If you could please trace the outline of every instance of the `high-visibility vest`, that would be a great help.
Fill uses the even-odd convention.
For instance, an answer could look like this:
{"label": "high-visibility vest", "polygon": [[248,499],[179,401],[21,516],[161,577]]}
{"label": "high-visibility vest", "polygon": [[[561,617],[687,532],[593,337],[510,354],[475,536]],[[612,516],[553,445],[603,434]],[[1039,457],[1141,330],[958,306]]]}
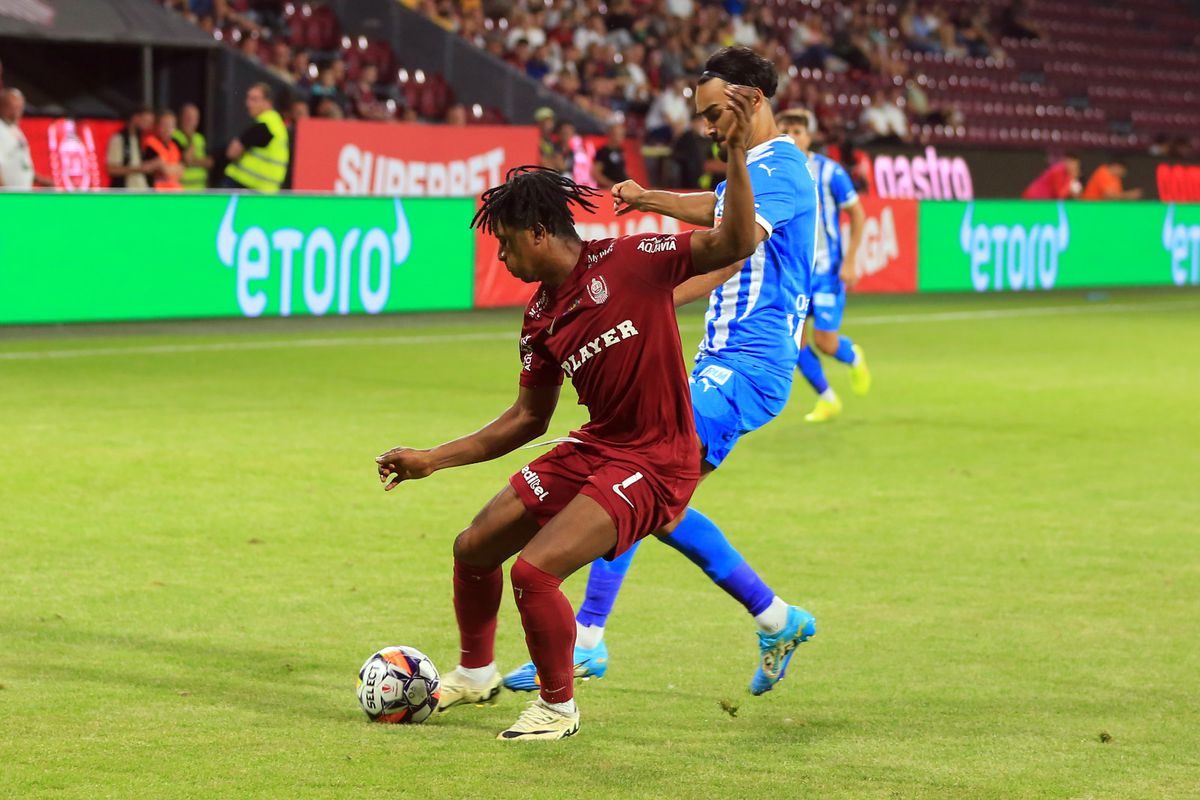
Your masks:
{"label": "high-visibility vest", "polygon": [[[203,159],[207,157],[206,140],[202,133],[196,132],[190,139],[182,130],[176,129],[173,135],[174,141],[185,155],[190,146],[196,159]],[[190,166],[185,168],[182,178],[182,186],[185,191],[194,191],[207,189],[208,180],[208,170],[202,166]]]}
{"label": "high-visibility vest", "polygon": [[[156,135],[146,135],[143,144],[154,151],[158,157],[167,165],[179,164],[182,160],[182,155],[178,146],[173,140],[164,144]],[[155,177],[153,182],[155,190],[162,190],[177,191],[183,189],[179,177],[164,174]]]}
{"label": "high-visibility vest", "polygon": [[278,192],[286,176],[289,157],[289,141],[287,129],[281,115],[272,108],[259,115],[255,121],[266,125],[272,135],[270,142],[264,147],[249,148],[235,163],[231,163],[225,170],[225,175],[246,188],[263,193],[271,193]]}

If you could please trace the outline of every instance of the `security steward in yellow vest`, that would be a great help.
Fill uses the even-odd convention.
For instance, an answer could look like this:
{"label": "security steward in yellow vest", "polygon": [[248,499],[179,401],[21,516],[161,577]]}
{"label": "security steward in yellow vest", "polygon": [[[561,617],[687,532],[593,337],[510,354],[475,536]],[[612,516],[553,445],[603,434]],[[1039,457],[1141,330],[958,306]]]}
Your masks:
{"label": "security steward in yellow vest", "polygon": [[182,178],[182,188],[186,191],[201,191],[208,187],[208,171],[213,163],[213,158],[207,154],[207,145],[205,136],[199,132],[200,112],[196,105],[189,103],[181,108],[178,127],[173,134],[173,139],[182,152],[185,166]]}
{"label": "security steward in yellow vest", "polygon": [[289,158],[289,139],[286,126],[281,116],[274,108],[271,87],[264,83],[257,83],[247,91],[246,106],[255,123],[229,144],[226,153],[230,163],[225,171],[222,187],[266,193],[278,192],[286,176]]}

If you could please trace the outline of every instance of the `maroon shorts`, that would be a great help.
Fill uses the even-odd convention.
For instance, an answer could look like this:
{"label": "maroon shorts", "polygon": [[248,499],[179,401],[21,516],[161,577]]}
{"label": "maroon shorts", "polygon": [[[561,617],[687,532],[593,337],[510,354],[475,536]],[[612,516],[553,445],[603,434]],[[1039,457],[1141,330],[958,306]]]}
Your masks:
{"label": "maroon shorts", "polygon": [[698,471],[688,470],[691,474],[679,475],[655,473],[622,457],[621,452],[568,442],[560,444],[513,475],[509,482],[539,526],[543,526],[566,507],[577,495],[583,494],[599,503],[611,517],[617,529],[617,545],[605,557],[611,559],[620,555],[641,539],[668,523],[685,510],[698,482]]}

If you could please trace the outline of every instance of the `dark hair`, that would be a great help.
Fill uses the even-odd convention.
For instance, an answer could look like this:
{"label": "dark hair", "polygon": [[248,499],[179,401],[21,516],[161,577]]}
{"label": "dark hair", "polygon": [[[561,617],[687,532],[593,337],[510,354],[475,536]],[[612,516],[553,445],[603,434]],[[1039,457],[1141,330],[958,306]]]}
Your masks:
{"label": "dark hair", "polygon": [[1114,153],[1109,156],[1105,161],[1106,164],[1116,166],[1127,167],[1126,159],[1123,155]]}
{"label": "dark hair", "polygon": [[1073,160],[1080,161],[1080,156],[1078,151],[1069,150],[1063,153],[1062,160]]}
{"label": "dark hair", "polygon": [[273,103],[274,101],[274,91],[270,84],[263,82],[256,82],[247,91],[258,88],[262,94],[265,101]]}
{"label": "dark hair", "polygon": [[599,191],[578,184],[553,170],[536,166],[520,166],[508,170],[504,183],[486,190],[481,196],[481,207],[471,222],[470,228],[481,228],[494,236],[498,224],[510,229],[533,230],[540,227],[556,237],[577,239],[571,207],[572,203],[587,211],[593,211],[597,206],[587,198],[602,195]]}
{"label": "dark hair", "polygon": [[769,98],[774,96],[778,83],[778,76],[774,67],[770,62],[747,47],[735,46],[722,48],[709,57],[705,64],[703,73],[697,83],[701,85],[714,78],[723,80],[728,83],[756,88],[762,91],[763,95]]}

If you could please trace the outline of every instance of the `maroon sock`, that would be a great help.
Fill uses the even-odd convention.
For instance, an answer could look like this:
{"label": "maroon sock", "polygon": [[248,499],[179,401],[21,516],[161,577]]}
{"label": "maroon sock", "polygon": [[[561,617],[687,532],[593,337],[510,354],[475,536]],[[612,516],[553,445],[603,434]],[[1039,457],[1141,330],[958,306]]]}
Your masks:
{"label": "maroon sock", "polygon": [[573,653],[576,631],[574,614],[569,601],[559,589],[562,580],[538,568],[519,556],[510,573],[514,593],[525,631],[527,645],[540,679],[542,700],[549,703],[567,702],[573,698]]}
{"label": "maroon sock", "polygon": [[456,559],[454,563],[454,605],[460,633],[460,664],[467,668],[485,667],[494,661],[494,643],[498,612],[502,592],[503,576],[500,568],[486,569],[472,566]]}

